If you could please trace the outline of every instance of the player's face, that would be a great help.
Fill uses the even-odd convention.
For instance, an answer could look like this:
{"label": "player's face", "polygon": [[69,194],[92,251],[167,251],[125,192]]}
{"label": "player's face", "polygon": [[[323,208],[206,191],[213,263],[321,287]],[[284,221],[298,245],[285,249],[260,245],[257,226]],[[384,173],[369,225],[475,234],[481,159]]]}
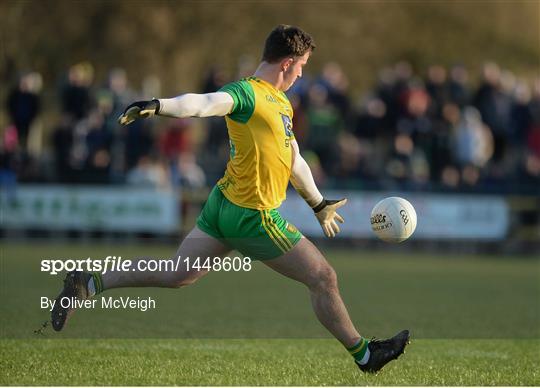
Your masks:
{"label": "player's face", "polygon": [[312,52],[308,51],[302,56],[296,57],[289,59],[291,61],[287,67],[284,71],[284,75],[282,91],[286,91],[293,85],[297,78],[300,78],[302,75],[302,68],[306,65],[308,60],[311,53]]}

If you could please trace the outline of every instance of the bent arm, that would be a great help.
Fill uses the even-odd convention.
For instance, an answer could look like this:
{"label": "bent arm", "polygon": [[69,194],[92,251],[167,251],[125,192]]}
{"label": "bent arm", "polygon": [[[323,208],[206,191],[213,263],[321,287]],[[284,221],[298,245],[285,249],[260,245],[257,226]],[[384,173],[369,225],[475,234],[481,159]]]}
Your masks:
{"label": "bent arm", "polygon": [[295,139],[291,143],[293,147],[293,165],[290,180],[293,186],[300,196],[307,202],[309,206],[313,208],[320,204],[323,200],[323,196],[319,191],[316,185],[310,168],[307,163],[300,154],[298,145]]}
{"label": "bent arm", "polygon": [[230,94],[223,92],[213,92],[215,93],[199,94],[189,93],[168,99],[159,99],[159,108],[158,115],[180,118],[194,117],[224,116],[230,113],[234,105],[234,101]]}

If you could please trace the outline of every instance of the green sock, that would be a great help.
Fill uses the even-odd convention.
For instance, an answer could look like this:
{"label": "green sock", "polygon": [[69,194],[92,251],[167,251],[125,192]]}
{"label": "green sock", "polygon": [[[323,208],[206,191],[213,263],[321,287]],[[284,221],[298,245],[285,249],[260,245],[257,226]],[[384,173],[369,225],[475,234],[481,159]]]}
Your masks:
{"label": "green sock", "polygon": [[98,294],[104,291],[102,276],[100,273],[92,273],[92,276],[89,280],[87,287],[88,290],[90,295],[93,296]]}
{"label": "green sock", "polygon": [[349,352],[355,359],[358,363],[362,365],[366,364],[369,359],[370,352],[368,346],[369,341],[361,336],[357,344],[347,349]]}

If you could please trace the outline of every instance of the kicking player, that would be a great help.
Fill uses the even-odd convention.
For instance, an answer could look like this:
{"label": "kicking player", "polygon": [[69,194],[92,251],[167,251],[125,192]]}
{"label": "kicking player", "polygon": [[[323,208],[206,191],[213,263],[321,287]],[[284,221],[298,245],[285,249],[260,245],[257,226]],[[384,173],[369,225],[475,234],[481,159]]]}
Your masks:
{"label": "kicking player", "polygon": [[[317,189],[309,167],[301,155],[292,128],[293,109],[285,93],[302,74],[303,69],[315,47],[312,37],[297,27],[280,25],[271,32],[266,40],[261,63],[253,76],[226,85],[215,93],[201,94],[184,94],[174,98],[133,102],[118,119],[124,126],[136,120],[157,115],[181,118],[194,117],[225,116],[230,142],[230,159],[223,177],[212,190],[195,226],[179,246],[175,257],[223,257],[232,249],[236,249],[246,256],[261,261],[270,268],[307,286],[316,316],[332,335],[346,347],[362,371],[375,373],[390,361],[401,356],[409,339],[409,332],[404,330],[388,340],[368,340],[360,335],[354,326],[339,293],[336,273],[318,249],[291,224],[286,221],[277,210],[284,199],[289,181],[312,209],[326,236],[333,237],[341,230],[337,224],[345,222],[337,211],[347,200],[326,200]],[[62,292],[58,297],[73,296],[83,299],[91,297],[108,289],[123,287],[164,287],[177,288],[191,284],[206,274],[207,270],[195,270],[184,266],[175,272],[108,272],[104,275],[73,271],[67,275]],[[71,310],[63,308],[57,301],[52,312],[52,327],[58,331],[62,329]]]}

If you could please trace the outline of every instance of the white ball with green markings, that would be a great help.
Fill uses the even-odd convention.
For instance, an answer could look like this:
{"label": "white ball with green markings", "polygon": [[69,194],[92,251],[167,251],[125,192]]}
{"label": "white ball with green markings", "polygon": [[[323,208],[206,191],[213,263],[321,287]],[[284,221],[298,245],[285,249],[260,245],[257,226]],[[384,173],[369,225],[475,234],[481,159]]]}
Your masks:
{"label": "white ball with green markings", "polygon": [[382,200],[375,205],[372,211],[370,220],[372,229],[376,236],[385,242],[396,243],[402,242],[410,237],[416,229],[417,221],[416,211],[410,202],[403,198],[399,197],[389,197]]}

